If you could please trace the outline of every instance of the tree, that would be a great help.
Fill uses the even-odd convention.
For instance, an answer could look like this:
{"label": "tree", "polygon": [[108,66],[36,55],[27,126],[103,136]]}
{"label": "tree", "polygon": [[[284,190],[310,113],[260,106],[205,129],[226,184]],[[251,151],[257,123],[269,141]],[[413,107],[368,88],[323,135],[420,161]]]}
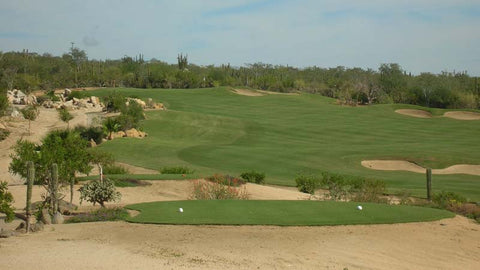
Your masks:
{"label": "tree", "polygon": [[120,192],[117,192],[114,184],[111,180],[107,179],[103,179],[102,181],[96,180],[90,182],[84,185],[79,189],[80,193],[80,203],[84,200],[93,203],[94,205],[97,203],[101,205],[101,207],[105,207],[105,202],[114,201],[118,201],[121,197]]}
{"label": "tree", "polygon": [[8,98],[7,100],[6,92],[2,91],[1,93],[0,91],[0,117],[4,115],[9,105]]}
{"label": "tree", "polygon": [[0,182],[0,213],[5,213],[6,215],[5,222],[10,222],[14,219],[15,215],[13,210],[13,206],[11,205],[13,202],[13,198],[12,194],[8,191],[8,183],[6,182]]}
{"label": "tree", "polygon": [[119,130],[120,126],[115,117],[108,117],[104,120],[103,125],[105,130],[108,134],[107,140],[112,140],[113,138],[112,134],[114,133],[112,132],[116,132]]}
{"label": "tree", "polygon": [[87,150],[88,142],[79,136],[78,132],[67,130],[58,130],[48,133],[39,146],[31,142],[20,139],[14,147],[14,151],[11,155],[12,160],[9,167],[9,171],[19,175],[23,178],[27,178],[27,161],[31,161],[35,163],[36,179],[36,183],[44,185],[48,189],[51,179],[50,174],[50,170],[53,164],[58,164],[58,169],[59,181],[64,184],[70,184],[70,202],[73,198],[73,187],[76,172],[87,173],[91,170],[90,162],[91,157]]}
{"label": "tree", "polygon": [[188,55],[183,56],[183,54],[179,54],[177,57],[178,64],[178,68],[183,71],[184,70],[187,68],[188,64]]}
{"label": "tree", "polygon": [[66,108],[62,108],[58,110],[59,116],[62,121],[67,123],[67,129],[69,129],[69,122],[74,118],[72,114],[70,114],[68,110]]}
{"label": "tree", "polygon": [[21,112],[24,118],[28,120],[29,126],[28,131],[29,129],[29,135],[31,135],[31,121],[35,121],[39,114],[39,111],[37,107],[35,106],[28,106],[21,110]]}

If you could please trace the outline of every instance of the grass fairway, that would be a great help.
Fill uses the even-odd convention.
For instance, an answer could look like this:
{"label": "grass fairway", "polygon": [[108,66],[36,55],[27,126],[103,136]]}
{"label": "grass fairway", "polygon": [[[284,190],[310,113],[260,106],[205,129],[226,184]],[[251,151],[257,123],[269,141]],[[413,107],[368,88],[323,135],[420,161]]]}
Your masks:
{"label": "grass fairway", "polygon": [[[240,96],[224,88],[208,89],[176,90],[150,89],[114,89],[127,96],[135,96],[145,99],[149,97],[166,104],[168,111],[149,111],[143,126],[149,136],[142,140],[127,138],[118,139],[104,143],[99,147],[114,154],[119,161],[152,169],[158,169],[165,166],[187,166],[195,170],[196,174],[204,176],[215,173],[227,173],[236,175],[252,169],[266,173],[266,183],[293,186],[295,175],[302,171],[317,174],[322,171],[375,178],[386,181],[389,191],[394,193],[404,189],[411,191],[412,195],[425,197],[425,175],[408,172],[376,171],[362,167],[360,161],[367,159],[396,159],[413,161],[423,166],[442,168],[456,164],[480,164],[479,138],[480,134],[480,121],[463,121],[440,117],[429,119],[415,118],[395,113],[397,108],[421,108],[407,105],[380,105],[357,107],[338,106],[334,104],[334,100],[318,95],[305,94],[293,96],[279,95],[268,95],[257,97]],[[433,180],[433,192],[444,190],[458,192],[473,201],[480,201],[480,177],[467,175],[434,175]],[[91,93],[100,96],[110,94],[113,89],[101,89]],[[442,110],[434,110],[435,115],[441,115]]]}
{"label": "grass fairway", "polygon": [[[383,204],[362,203],[363,208],[362,212],[355,207],[360,203],[349,202],[315,201],[263,201],[215,200],[195,201],[186,201],[158,202],[130,205],[126,207],[141,212],[138,216],[127,219],[132,222],[162,224],[185,224],[198,225],[202,224],[221,225],[263,225],[296,226],[344,225],[365,224],[383,224],[430,221],[454,217],[453,213],[443,210],[429,208],[408,206],[395,206]],[[178,211],[180,207],[184,210],[183,214]]]}

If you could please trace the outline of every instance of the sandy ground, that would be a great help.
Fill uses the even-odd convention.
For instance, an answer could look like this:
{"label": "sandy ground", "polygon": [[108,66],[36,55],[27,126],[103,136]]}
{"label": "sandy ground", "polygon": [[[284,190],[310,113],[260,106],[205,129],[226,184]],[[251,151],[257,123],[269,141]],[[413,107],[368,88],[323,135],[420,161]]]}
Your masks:
{"label": "sandy ground", "polygon": [[230,226],[181,226],[132,224],[121,222],[57,225],[47,226],[44,232],[5,239],[0,239],[0,257],[3,269],[159,269],[351,269],[477,269],[480,258],[480,226],[462,217],[433,222],[386,225],[319,227]]}
{"label": "sandy ground", "polygon": [[[0,180],[15,184],[22,183],[23,181],[15,175],[11,175],[8,171],[8,167],[11,161],[10,157],[9,157],[12,152],[11,147],[15,144],[17,140],[22,138],[34,142],[38,143],[50,130],[58,128],[66,128],[67,124],[61,121],[58,116],[58,112],[53,109],[47,109],[40,107],[39,109],[40,113],[37,119],[31,122],[31,133],[28,132],[28,121],[22,119],[4,118],[2,121],[11,133],[6,139],[0,142]],[[70,122],[70,128],[79,125],[84,125],[86,126],[96,121],[95,118],[95,113],[101,111],[101,108],[93,108],[89,109],[83,109],[71,111],[70,112],[74,117]]]}
{"label": "sandy ground", "polygon": [[432,114],[426,111],[414,109],[397,109],[399,110],[395,110],[395,112],[401,114],[413,117],[422,118],[432,118]]}
{"label": "sandy ground", "polygon": [[264,94],[260,93],[257,91],[246,89],[233,89],[233,92],[240,95],[249,96],[264,96]]}
{"label": "sandy ground", "polygon": [[447,112],[442,116],[460,120],[480,120],[480,113],[463,111],[450,111],[452,112]]}
{"label": "sandy ground", "polygon": [[[399,171],[408,171],[418,173],[425,173],[426,169],[418,165],[408,161],[400,160],[365,160],[361,162],[361,166],[372,169],[376,170]],[[459,174],[480,175],[480,165],[458,164],[442,169],[432,169],[432,174]]]}
{"label": "sandy ground", "polygon": [[[173,226],[134,224],[118,222],[48,225],[44,231],[0,240],[0,269],[126,269],[316,269],[477,269],[480,258],[480,226],[467,218],[458,217],[435,222],[385,225],[317,227],[234,226]],[[150,186],[118,189],[123,195],[119,205],[142,202],[188,199],[192,186],[191,181],[168,181],[150,181]],[[27,121],[8,123],[13,135],[0,144],[0,177],[8,176],[8,149],[21,135],[38,142],[49,129],[65,126],[58,118],[54,110],[48,112],[42,111],[39,118],[32,127],[32,136],[25,135]],[[303,194],[291,188],[247,184],[246,189],[252,199],[284,199],[288,200],[309,199],[309,195]],[[9,189],[15,198],[14,206],[20,210],[25,206],[25,185],[10,185]],[[33,191],[33,201],[40,200],[44,188],[36,186]],[[90,117],[79,113],[72,122],[87,123]],[[122,164],[134,172],[148,172],[148,169]],[[0,227],[11,228],[19,224],[18,220],[5,225],[0,216]],[[79,193],[75,191],[74,202],[78,204]],[[84,210],[93,207],[87,203],[80,207]],[[10,183],[17,183],[14,178]]]}

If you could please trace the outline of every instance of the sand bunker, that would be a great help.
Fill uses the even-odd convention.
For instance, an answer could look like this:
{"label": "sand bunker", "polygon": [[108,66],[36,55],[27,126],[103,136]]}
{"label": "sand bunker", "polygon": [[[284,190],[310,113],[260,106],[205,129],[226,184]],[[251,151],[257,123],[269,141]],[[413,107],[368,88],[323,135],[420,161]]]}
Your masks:
{"label": "sand bunker", "polygon": [[[426,169],[418,165],[408,161],[400,160],[365,160],[360,163],[364,167],[376,170],[397,171],[408,171],[418,173],[425,173]],[[480,175],[480,165],[457,164],[443,169],[433,169],[431,173],[440,175],[443,174],[459,174]]]}
{"label": "sand bunker", "polygon": [[240,95],[249,96],[263,96],[265,95],[254,90],[244,89],[233,89],[233,92]]}
{"label": "sand bunker", "polygon": [[480,113],[463,111],[450,111],[452,112],[447,112],[442,116],[459,120],[480,120]]}
{"label": "sand bunker", "polygon": [[431,113],[426,111],[415,109],[399,109],[394,112],[401,114],[413,117],[422,118],[432,118],[432,117]]}

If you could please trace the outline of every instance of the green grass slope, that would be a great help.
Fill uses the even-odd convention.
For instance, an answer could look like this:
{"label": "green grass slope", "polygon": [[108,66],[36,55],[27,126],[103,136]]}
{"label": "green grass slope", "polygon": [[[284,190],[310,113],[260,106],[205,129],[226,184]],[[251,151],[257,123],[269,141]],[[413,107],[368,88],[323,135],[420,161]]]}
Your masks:
{"label": "green grass slope", "polygon": [[[190,224],[194,225],[205,224],[228,225],[264,225],[297,226],[342,225],[369,224],[383,224],[428,221],[454,217],[453,213],[443,210],[429,208],[408,206],[395,206],[383,204],[362,203],[363,210],[357,210],[358,203],[349,202],[315,201],[270,201],[208,200],[206,201],[181,201],[145,203],[126,206],[130,209],[142,212],[138,216],[127,219],[128,221],[142,223],[167,224]],[[184,212],[180,213],[178,208],[183,208]]]}
{"label": "green grass slope", "polygon": [[[370,177],[385,180],[391,193],[407,188],[416,196],[425,196],[425,176],[417,173],[377,171],[364,168],[359,162],[366,159],[404,159],[435,168],[440,168],[459,163],[480,164],[479,138],[480,132],[480,121],[463,121],[440,117],[429,119],[415,118],[395,113],[396,108],[421,108],[407,105],[382,105],[355,107],[335,106],[334,100],[317,95],[304,94],[296,96],[278,95],[268,95],[257,97],[240,96],[224,88],[208,89],[176,90],[146,89],[115,89],[121,94],[146,98],[150,97],[167,105],[168,111],[148,111],[144,127],[150,136],[143,140],[124,138],[102,144],[101,148],[112,152],[119,161],[154,169],[165,166],[184,165],[195,169],[196,173],[205,175],[217,172],[236,174],[252,169],[265,172],[267,182],[273,184],[294,185],[294,176],[300,172],[319,173],[324,170],[337,173]],[[480,177],[465,175],[435,175],[433,179],[433,191],[446,190],[460,193],[472,200],[480,201]],[[105,95],[114,90],[103,89],[92,93],[96,95]]]}

